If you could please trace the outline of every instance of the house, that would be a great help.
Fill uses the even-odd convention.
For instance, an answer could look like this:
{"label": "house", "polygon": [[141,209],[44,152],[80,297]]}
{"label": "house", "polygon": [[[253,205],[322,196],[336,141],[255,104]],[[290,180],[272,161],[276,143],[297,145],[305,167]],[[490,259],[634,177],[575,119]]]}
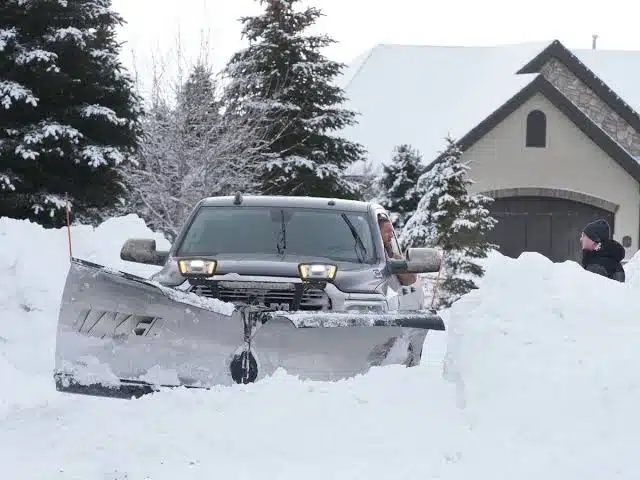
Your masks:
{"label": "house", "polygon": [[[369,153],[368,159],[375,172],[391,159],[393,147],[405,142],[420,150],[426,164],[434,161],[445,146],[444,137],[450,135],[459,141],[465,162],[469,162],[473,193],[484,193],[494,198],[492,214],[499,221],[490,239],[499,245],[504,254],[515,257],[524,251],[538,252],[555,261],[580,258],[579,235],[582,227],[595,218],[606,218],[612,227],[614,238],[623,244],[629,259],[640,247],[640,108],[640,51],[569,50],[558,41],[544,44],[532,43],[491,47],[447,47],[379,45],[359,58],[346,70],[342,79],[349,107],[359,112],[359,123],[342,132],[349,138],[362,143]],[[356,165],[349,172],[353,175],[362,174],[364,165]]]}

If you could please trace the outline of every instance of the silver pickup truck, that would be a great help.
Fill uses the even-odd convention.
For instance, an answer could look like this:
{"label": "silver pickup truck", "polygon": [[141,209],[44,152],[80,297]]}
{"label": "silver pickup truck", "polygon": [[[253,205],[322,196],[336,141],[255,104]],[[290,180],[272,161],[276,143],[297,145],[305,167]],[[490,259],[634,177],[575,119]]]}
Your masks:
{"label": "silver pickup truck", "polygon": [[[72,260],[60,312],[56,356],[56,387],[62,391],[119,396],[147,393],[161,386],[209,387],[216,384],[246,383],[258,380],[281,368],[300,377],[324,380],[344,378],[368,371],[370,367],[396,363],[412,366],[419,363],[427,330],[445,330],[438,313],[428,310],[418,273],[439,271],[440,254],[432,249],[410,249],[402,256],[394,235],[385,242],[379,226],[388,220],[388,212],[375,203],[310,197],[238,196],[205,198],[196,205],[168,252],[157,251],[154,240],[130,239],[122,246],[121,259],[160,266],[161,270],[147,280],[77,259]],[[95,371],[110,372],[97,380]]]}
{"label": "silver pickup truck", "polygon": [[[252,303],[283,311],[382,312],[423,309],[425,302],[420,278],[414,285],[402,286],[398,276],[407,268],[404,260],[388,261],[379,227],[380,220],[389,214],[375,203],[321,199],[309,197],[238,197],[209,198],[201,201],[192,214],[167,257],[215,257],[216,266],[212,276],[195,279],[184,279],[176,262],[165,262],[165,268],[152,278],[163,285],[237,304]],[[308,286],[301,277],[300,264],[332,265],[315,274],[320,281]],[[138,247],[134,242],[131,249],[125,249],[124,258],[135,261],[135,255],[128,255]],[[400,254],[396,238],[391,245]]]}

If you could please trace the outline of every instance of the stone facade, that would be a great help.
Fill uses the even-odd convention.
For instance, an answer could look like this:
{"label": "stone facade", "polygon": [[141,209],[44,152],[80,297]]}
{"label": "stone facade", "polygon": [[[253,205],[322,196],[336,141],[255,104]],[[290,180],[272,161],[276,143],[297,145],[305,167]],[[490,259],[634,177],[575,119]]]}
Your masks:
{"label": "stone facade", "polygon": [[640,157],[640,134],[611,108],[594,92],[580,80],[561,62],[557,58],[552,58],[540,69],[543,76],[585,113],[589,117],[633,156]]}

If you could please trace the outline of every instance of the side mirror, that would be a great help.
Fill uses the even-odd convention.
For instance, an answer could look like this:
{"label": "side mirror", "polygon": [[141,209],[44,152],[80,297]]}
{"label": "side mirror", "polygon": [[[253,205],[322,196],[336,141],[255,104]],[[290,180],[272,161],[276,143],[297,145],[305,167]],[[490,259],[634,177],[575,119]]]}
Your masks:
{"label": "side mirror", "polygon": [[128,239],[123,245],[120,252],[120,258],[123,260],[138,263],[160,266],[164,265],[168,257],[168,252],[160,251],[156,251],[156,241],[149,239]]}
{"label": "side mirror", "polygon": [[406,260],[390,259],[387,264],[391,274],[412,273],[435,273],[440,270],[442,258],[440,251],[434,248],[408,248],[406,256]]}

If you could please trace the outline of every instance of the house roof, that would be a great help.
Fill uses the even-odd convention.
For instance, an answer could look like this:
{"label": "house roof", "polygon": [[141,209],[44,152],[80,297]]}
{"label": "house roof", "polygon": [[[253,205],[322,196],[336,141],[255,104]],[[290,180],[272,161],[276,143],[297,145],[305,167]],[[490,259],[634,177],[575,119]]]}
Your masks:
{"label": "house roof", "polygon": [[[394,146],[403,143],[409,143],[423,154],[425,164],[430,163],[445,146],[444,137],[448,135],[460,139],[481,124],[486,125],[485,119],[509,101],[514,104],[513,97],[534,81],[541,89],[537,73],[546,56],[563,55],[573,62],[569,67],[581,69],[582,79],[600,93],[607,87],[598,81],[593,72],[611,87],[611,91],[602,97],[612,104],[618,95],[616,110],[630,119],[640,107],[640,67],[631,67],[640,64],[640,51],[567,50],[558,42],[537,42],[489,47],[453,47],[397,45],[379,45],[359,57],[344,74],[343,87],[349,100],[346,106],[359,112],[358,124],[345,129],[342,134],[364,145],[375,170],[390,160]],[[348,173],[356,174],[362,171],[363,165],[354,165]]]}
{"label": "house roof", "polygon": [[341,88],[347,88],[354,77],[359,73],[360,69],[369,58],[375,49],[370,49],[358,56],[349,63],[343,71],[342,74],[337,77],[336,82]]}

